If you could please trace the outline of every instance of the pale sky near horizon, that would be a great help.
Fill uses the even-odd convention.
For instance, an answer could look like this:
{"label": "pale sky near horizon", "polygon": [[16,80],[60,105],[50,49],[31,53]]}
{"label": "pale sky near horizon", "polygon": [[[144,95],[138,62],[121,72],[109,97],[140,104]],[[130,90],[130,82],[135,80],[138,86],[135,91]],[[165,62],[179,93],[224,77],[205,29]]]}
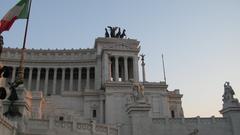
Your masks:
{"label": "pale sky near horizon", "polygon": [[[170,90],[179,89],[183,96],[182,102],[185,116],[190,117],[200,116],[202,117],[221,116],[219,112],[222,106],[223,83],[228,80],[236,93],[235,97],[240,98],[240,0],[117,0],[37,0],[33,0],[26,48],[45,48],[57,49],[69,48],[93,48],[95,38],[104,36],[104,28],[109,25],[116,26],[126,29],[127,37],[139,40],[141,47],[141,53],[146,54],[146,77],[148,81],[158,81],[163,80],[161,55],[163,52],[165,59],[167,82]],[[2,33],[4,37],[5,47],[21,47],[24,33],[25,20],[17,20],[9,32]],[[17,3],[17,0],[0,0],[0,19],[4,16],[9,9]]]}

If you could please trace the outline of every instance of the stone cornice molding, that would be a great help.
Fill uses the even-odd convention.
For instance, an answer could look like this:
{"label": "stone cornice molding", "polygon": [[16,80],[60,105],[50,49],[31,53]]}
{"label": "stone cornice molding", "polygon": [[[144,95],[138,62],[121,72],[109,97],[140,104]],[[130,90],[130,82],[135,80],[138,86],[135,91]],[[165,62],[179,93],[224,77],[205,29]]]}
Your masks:
{"label": "stone cornice molding", "polygon": [[113,38],[109,38],[99,37],[95,40],[95,44],[94,48],[96,48],[96,43],[100,43],[115,44],[124,44],[129,45],[129,44],[137,46],[139,45],[140,41],[138,41],[135,39],[128,39],[130,38],[126,39]]}
{"label": "stone cornice molding", "polygon": [[[89,48],[83,49],[82,48],[76,49],[71,48],[73,49],[64,49],[66,48],[62,49],[43,49],[39,48],[41,49],[37,49],[31,48],[33,49],[26,49],[26,52],[32,52],[41,53],[42,51],[42,53],[46,52],[44,53],[49,52],[49,53],[56,52],[71,52],[69,53],[76,52],[94,52],[97,51],[93,48]],[[3,48],[5,50],[3,51],[7,51],[20,52],[21,50],[21,48],[14,48],[7,47]]]}
{"label": "stone cornice molding", "polygon": [[67,92],[69,91],[64,91],[61,95],[64,97],[71,97],[86,96],[97,96],[104,95],[104,92],[102,91],[91,91],[85,92],[73,91]]}
{"label": "stone cornice molding", "polygon": [[[33,61],[40,60],[48,60],[46,61],[53,60],[61,60],[59,61],[66,60],[78,60],[78,61],[83,59],[96,59],[96,50],[94,49],[85,49],[73,50],[75,49],[67,50],[44,50],[38,49],[40,50],[31,49],[33,50],[28,49],[27,48],[25,52],[26,60],[35,60]],[[17,48],[4,48],[2,55],[3,60],[4,58],[8,60],[11,59],[19,59],[21,54],[21,50]]]}
{"label": "stone cornice molding", "polygon": [[[31,67],[36,68],[34,67],[50,68],[66,68],[73,67],[77,68],[82,67],[96,67],[95,61],[89,61],[83,62],[84,61],[73,62],[71,61],[57,62],[58,61],[54,62],[50,61],[46,62],[39,62],[31,61],[33,62],[27,61],[25,63],[25,67]],[[19,67],[19,61],[17,60],[15,61],[11,61],[3,60],[3,63],[7,66]]]}
{"label": "stone cornice molding", "polygon": [[143,82],[145,83],[142,82],[140,83],[144,83],[142,84],[146,87],[150,87],[161,88],[168,88],[168,85],[166,84],[162,84],[158,82]]}

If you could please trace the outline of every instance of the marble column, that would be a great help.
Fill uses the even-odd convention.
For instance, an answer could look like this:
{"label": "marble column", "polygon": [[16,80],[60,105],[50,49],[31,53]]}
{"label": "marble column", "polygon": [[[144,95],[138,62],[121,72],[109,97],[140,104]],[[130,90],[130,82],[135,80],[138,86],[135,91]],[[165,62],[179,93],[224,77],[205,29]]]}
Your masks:
{"label": "marble column", "polygon": [[128,64],[127,66],[128,62],[127,59],[128,61],[128,57],[124,57],[124,78],[125,76],[124,81],[128,81]]}
{"label": "marble column", "polygon": [[111,58],[109,56],[108,64],[109,72],[108,77],[109,79],[107,80],[112,81],[113,80],[112,73],[112,65]]}
{"label": "marble column", "polygon": [[69,91],[73,91],[73,69],[75,68],[70,68],[70,78],[69,87]]}
{"label": "marble column", "polygon": [[110,80],[111,79],[107,77],[109,77],[109,68],[110,68],[108,64],[109,60],[109,55],[111,54],[105,53],[103,55],[103,61],[102,68],[103,72],[102,79],[103,80],[102,83],[103,83]]}
{"label": "marble column", "polygon": [[78,76],[78,91],[81,91],[81,73],[82,67],[79,67]]}
{"label": "marble column", "polygon": [[47,93],[48,89],[48,84],[49,72],[49,68],[46,68],[45,71],[45,76],[44,89],[44,95],[45,95],[49,94]]}
{"label": "marble column", "polygon": [[32,67],[29,67],[29,71],[28,82],[28,90],[31,90],[32,77],[32,73],[33,69]]}
{"label": "marble column", "polygon": [[133,59],[133,71],[134,75],[133,73],[134,80],[138,82],[139,81],[138,72],[138,56],[135,56]]}
{"label": "marble column", "polygon": [[39,91],[40,78],[41,68],[37,68],[37,74],[36,87],[36,91]]}
{"label": "marble column", "polygon": [[16,67],[12,67],[12,75],[11,82],[14,82],[15,81],[16,71]]}
{"label": "marble column", "polygon": [[53,82],[53,93],[51,94],[56,94],[56,88],[57,74],[57,68],[54,68]]}
{"label": "marble column", "polygon": [[118,62],[119,58],[118,56],[115,56],[115,81],[119,81],[119,66]]}
{"label": "marble column", "polygon": [[89,72],[90,74],[89,70],[90,72],[90,67],[85,68],[87,69],[87,71],[86,76],[87,74],[86,79],[86,88],[84,89],[89,90],[90,86],[89,88],[90,82],[90,77]]}
{"label": "marble column", "polygon": [[65,88],[65,68],[62,68],[62,75],[61,88],[61,92],[62,94]]}

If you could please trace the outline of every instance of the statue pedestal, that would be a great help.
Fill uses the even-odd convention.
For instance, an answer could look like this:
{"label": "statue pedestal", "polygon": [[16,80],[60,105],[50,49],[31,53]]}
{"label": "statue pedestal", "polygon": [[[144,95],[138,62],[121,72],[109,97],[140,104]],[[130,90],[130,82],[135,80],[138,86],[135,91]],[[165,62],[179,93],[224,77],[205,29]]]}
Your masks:
{"label": "statue pedestal", "polygon": [[240,126],[240,105],[236,106],[231,105],[233,106],[229,106],[226,108],[222,108],[224,109],[220,110],[220,112],[223,116],[225,118],[229,119],[230,122],[232,126],[232,129],[233,135],[239,135],[240,131],[239,124]]}
{"label": "statue pedestal", "polygon": [[231,130],[232,130],[233,135],[239,135],[240,131],[239,124],[240,126],[240,104],[238,100],[239,99],[234,98],[233,94],[234,95],[235,94],[232,88],[229,84],[229,82],[227,82],[224,84],[224,88],[223,103],[223,109],[219,111],[223,116],[223,117],[228,119],[232,126]]}
{"label": "statue pedestal", "polygon": [[[12,116],[8,114],[7,117],[11,120],[17,122],[18,132],[24,132],[25,130],[25,122],[30,116],[30,110],[31,112],[30,103],[28,100],[30,98],[28,97],[27,92],[24,86],[25,85],[19,85],[16,89],[17,94],[19,99],[15,101],[14,101],[13,105],[17,113],[15,114],[19,114],[21,115]],[[3,113],[5,113],[9,111],[9,107],[11,104],[12,103],[8,100],[6,98],[3,102]]]}
{"label": "statue pedestal", "polygon": [[149,112],[151,108],[150,104],[147,103],[143,100],[138,100],[128,105],[126,111],[128,113],[130,120],[132,128],[131,135],[146,135],[150,133],[151,119],[149,116]]}
{"label": "statue pedestal", "polygon": [[238,113],[240,116],[240,104],[237,99],[234,99],[227,102],[224,102],[223,107],[222,111],[221,109],[220,112],[223,116],[224,117],[228,117],[232,115],[234,113]]}

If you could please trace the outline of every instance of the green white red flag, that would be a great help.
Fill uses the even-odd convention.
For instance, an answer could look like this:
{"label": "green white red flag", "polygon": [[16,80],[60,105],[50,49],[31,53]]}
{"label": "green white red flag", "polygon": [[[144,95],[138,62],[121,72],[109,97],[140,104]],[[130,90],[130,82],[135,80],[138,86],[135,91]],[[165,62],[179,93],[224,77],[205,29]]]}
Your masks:
{"label": "green white red flag", "polygon": [[29,6],[29,0],[20,0],[14,7],[9,10],[1,20],[0,23],[0,34],[4,31],[8,31],[11,27],[17,18],[18,19],[26,19],[28,18]]}

